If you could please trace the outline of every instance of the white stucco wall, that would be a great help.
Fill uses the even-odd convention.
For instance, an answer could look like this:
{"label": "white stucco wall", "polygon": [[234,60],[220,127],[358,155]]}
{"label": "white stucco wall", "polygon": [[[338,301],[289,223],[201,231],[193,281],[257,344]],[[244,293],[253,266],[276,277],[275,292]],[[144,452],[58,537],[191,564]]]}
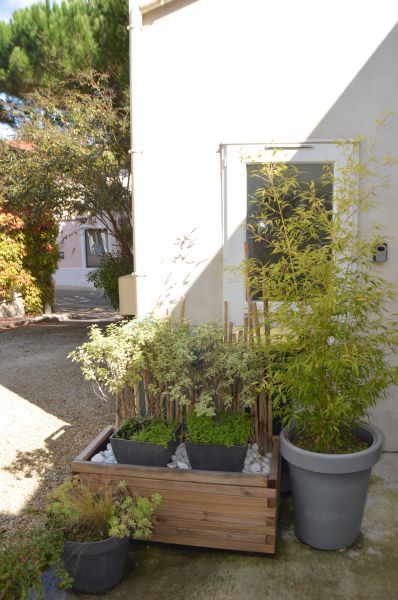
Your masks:
{"label": "white stucco wall", "polygon": [[[380,155],[389,154],[398,157],[398,116],[392,117],[387,128],[379,135],[374,121],[386,110],[398,112],[398,70],[395,65],[398,54],[398,3],[386,0],[221,0],[182,0],[145,15],[142,32],[136,33],[133,62],[135,153],[135,247],[139,313],[143,314],[155,309],[163,313],[183,295],[187,295],[187,314],[198,321],[222,316],[223,228],[221,192],[220,144],[236,143],[303,142],[309,139],[331,140],[359,136],[378,138]],[[394,166],[391,170],[390,189],[383,192],[384,207],[359,223],[362,229],[375,218],[384,225],[389,237],[389,262],[379,266],[386,278],[398,285],[398,197],[398,169]],[[387,434],[387,448],[398,450],[398,398],[395,392],[375,410],[377,421]],[[398,312],[398,304],[391,309]]]}

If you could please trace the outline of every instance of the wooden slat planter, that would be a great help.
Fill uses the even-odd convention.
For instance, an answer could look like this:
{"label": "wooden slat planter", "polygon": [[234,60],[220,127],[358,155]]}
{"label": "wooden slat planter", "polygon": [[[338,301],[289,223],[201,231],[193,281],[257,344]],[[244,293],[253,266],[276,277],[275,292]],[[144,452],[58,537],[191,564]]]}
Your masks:
{"label": "wooden slat planter", "polygon": [[92,463],[89,458],[104,447],[114,429],[110,425],[78,455],[71,465],[72,472],[92,487],[108,486],[113,487],[121,480],[125,480],[129,491],[134,494],[148,496],[157,490],[163,497],[163,503],[156,513],[155,524],[151,541],[214,548],[274,554],[275,550],[279,500],[280,462],[279,439],[274,439],[272,453],[271,470],[269,476],[263,475],[174,469],[120,464]]}

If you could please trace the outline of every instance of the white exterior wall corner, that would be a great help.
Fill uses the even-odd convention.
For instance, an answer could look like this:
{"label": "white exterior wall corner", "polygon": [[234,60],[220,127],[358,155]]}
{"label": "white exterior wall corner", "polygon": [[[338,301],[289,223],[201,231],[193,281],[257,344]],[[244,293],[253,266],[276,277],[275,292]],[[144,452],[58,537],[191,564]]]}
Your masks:
{"label": "white exterior wall corner", "polygon": [[[143,15],[143,29],[137,32],[137,45],[132,56],[133,74],[133,107],[136,151],[143,152],[135,155],[135,238],[138,281],[138,305],[141,314],[154,310],[163,313],[183,295],[187,295],[187,314],[199,321],[222,316],[223,241],[219,143],[244,143],[295,142],[311,139],[330,140],[360,136],[378,138],[378,152],[398,157],[398,117],[392,117],[387,128],[379,135],[374,121],[386,110],[398,113],[398,71],[395,64],[398,51],[398,4],[389,0],[349,0],[343,3],[332,0],[278,0],[179,0]],[[391,167],[391,188],[383,192],[383,207],[360,222],[360,229],[365,230],[371,219],[380,221],[389,236],[389,261],[379,267],[387,279],[398,285],[398,239],[396,235],[398,223],[398,168]],[[398,450],[398,395],[393,389],[389,399],[375,408],[375,419],[384,431],[387,450]]]}

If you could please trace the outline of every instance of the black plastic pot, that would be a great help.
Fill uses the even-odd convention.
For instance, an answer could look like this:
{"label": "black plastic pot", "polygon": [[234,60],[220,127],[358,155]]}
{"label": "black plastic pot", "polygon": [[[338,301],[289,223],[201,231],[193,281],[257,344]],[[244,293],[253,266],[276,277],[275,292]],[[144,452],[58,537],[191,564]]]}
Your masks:
{"label": "black plastic pot", "polygon": [[119,539],[115,538],[109,538],[101,541],[91,542],[73,542],[69,541],[65,542],[64,552],[62,557],[67,571],[74,580],[73,587],[74,591],[89,593],[103,593],[111,589],[116,586],[123,576],[129,546],[130,538]]}
{"label": "black plastic pot", "polygon": [[234,472],[241,472],[243,468],[248,446],[233,446],[229,447],[222,445],[205,444],[197,443],[193,443],[186,441],[185,443],[188,456],[192,469]]}
{"label": "black plastic pot", "polygon": [[178,442],[171,440],[166,448],[162,445],[153,443],[122,439],[117,437],[118,431],[111,435],[110,440],[113,452],[118,463],[127,464],[131,464],[147,466],[155,466],[166,467],[177,448]]}

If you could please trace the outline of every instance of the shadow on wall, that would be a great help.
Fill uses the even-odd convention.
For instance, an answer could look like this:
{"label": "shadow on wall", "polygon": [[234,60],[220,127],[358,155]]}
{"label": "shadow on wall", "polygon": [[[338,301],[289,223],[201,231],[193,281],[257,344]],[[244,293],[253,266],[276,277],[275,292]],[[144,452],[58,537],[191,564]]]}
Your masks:
{"label": "shadow on wall", "polygon": [[[318,123],[313,128],[301,142],[313,139],[348,139],[360,136],[373,140],[378,144],[381,155],[390,155],[398,159],[398,119],[393,115],[388,125],[382,132],[377,130],[377,121],[384,112],[398,113],[398,71],[395,58],[398,52],[398,24],[396,24]],[[194,274],[198,265],[192,265],[187,258],[190,249],[195,242],[193,229],[183,240],[180,253],[176,258],[183,283],[186,299],[185,315],[197,322],[203,321],[202,311],[212,315],[207,318],[222,319],[223,292],[222,288],[223,274],[223,251],[221,247],[208,261],[207,265],[199,275]],[[376,215],[376,220],[381,222],[389,236],[395,238],[398,219],[398,205],[391,196],[398,187],[398,170],[391,170],[391,190],[383,190],[383,199],[391,200],[391,208]],[[170,272],[164,281],[162,290],[156,303],[156,310],[171,302],[177,304],[172,314],[179,315],[180,288],[174,274]],[[396,270],[391,268],[395,255],[398,259],[398,239],[393,239],[389,248],[391,260],[383,266],[385,277],[398,285]],[[233,243],[233,238],[238,235],[236,231],[228,235],[228,244]],[[185,6],[187,2],[176,3],[176,9]],[[185,267],[185,272],[180,268],[183,263]],[[360,226],[367,226],[365,221]],[[369,218],[375,218],[374,214]]]}

